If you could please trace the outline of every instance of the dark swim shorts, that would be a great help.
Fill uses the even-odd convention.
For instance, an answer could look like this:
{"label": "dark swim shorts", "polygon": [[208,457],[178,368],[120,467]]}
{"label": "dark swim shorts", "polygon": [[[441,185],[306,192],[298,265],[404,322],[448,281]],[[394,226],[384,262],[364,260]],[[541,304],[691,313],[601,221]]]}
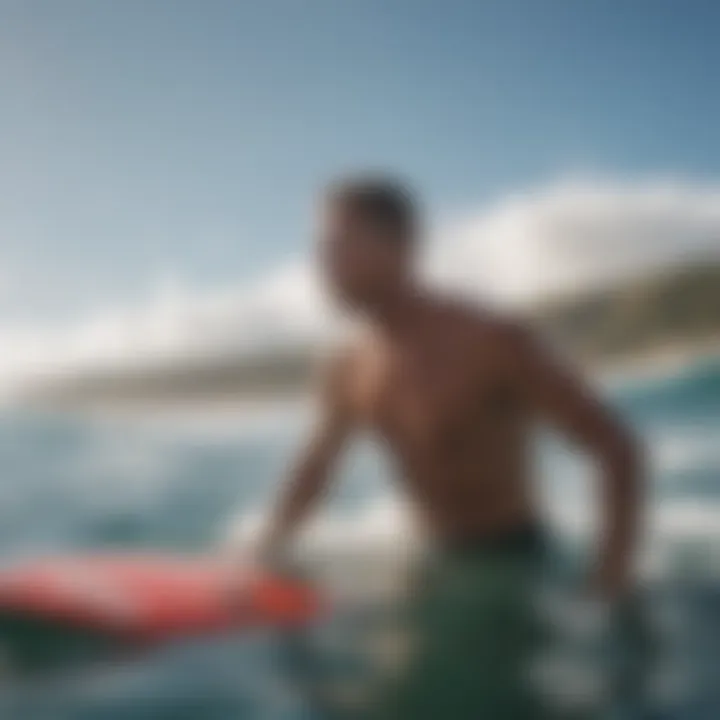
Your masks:
{"label": "dark swim shorts", "polygon": [[542,707],[531,681],[531,663],[543,638],[536,613],[535,592],[544,561],[544,535],[536,526],[524,526],[503,535],[449,544],[425,558],[415,584],[403,607],[402,620],[407,649],[395,672],[385,678],[370,717],[385,720],[479,720],[532,720],[549,717]]}

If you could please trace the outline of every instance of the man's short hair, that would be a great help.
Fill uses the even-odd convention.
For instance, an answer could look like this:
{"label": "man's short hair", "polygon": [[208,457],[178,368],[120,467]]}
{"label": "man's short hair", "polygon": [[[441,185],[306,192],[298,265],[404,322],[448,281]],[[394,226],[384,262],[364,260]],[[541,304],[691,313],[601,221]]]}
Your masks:
{"label": "man's short hair", "polygon": [[419,228],[418,207],[413,194],[407,185],[393,178],[378,176],[360,176],[340,179],[330,184],[328,194],[329,200],[349,206],[352,210],[389,230],[392,235],[407,241],[414,240]]}

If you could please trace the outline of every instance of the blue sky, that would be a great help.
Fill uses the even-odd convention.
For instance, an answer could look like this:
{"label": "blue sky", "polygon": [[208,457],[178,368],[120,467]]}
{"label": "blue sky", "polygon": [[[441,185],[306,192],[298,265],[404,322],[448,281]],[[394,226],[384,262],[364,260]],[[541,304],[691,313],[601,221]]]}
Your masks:
{"label": "blue sky", "polygon": [[0,314],[48,315],[139,296],[164,273],[176,273],[197,287],[217,287],[256,277],[307,248],[312,195],[326,178],[350,168],[387,167],[411,179],[440,215],[485,206],[510,191],[536,187],[573,172],[626,178],[663,174],[714,180],[720,172],[720,86],[716,76],[720,61],[720,4],[711,0],[226,0],[0,0]]}

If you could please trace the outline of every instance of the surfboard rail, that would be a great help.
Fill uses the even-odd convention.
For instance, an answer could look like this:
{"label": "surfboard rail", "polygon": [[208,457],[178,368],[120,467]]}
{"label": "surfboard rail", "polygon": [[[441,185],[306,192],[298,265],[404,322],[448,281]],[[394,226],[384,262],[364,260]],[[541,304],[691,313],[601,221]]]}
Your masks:
{"label": "surfboard rail", "polygon": [[320,613],[321,605],[317,592],[307,584],[295,579],[260,573],[242,594],[233,594],[233,567],[210,556],[147,555],[96,555],[47,558],[21,563],[0,571],[0,613],[5,618],[33,618],[118,636],[137,644],[157,643],[177,637],[237,630],[254,627],[298,627],[310,622]]}

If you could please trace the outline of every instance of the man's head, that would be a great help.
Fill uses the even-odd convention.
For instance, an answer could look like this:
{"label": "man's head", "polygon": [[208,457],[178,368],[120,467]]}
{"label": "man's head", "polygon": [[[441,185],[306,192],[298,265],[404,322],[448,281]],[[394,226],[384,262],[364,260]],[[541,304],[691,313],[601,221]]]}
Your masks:
{"label": "man's head", "polygon": [[381,177],[345,179],[330,185],[324,197],[320,241],[322,267],[332,291],[343,302],[357,309],[375,307],[387,301],[407,286],[412,267],[419,232],[417,207],[411,193],[400,182]]}

